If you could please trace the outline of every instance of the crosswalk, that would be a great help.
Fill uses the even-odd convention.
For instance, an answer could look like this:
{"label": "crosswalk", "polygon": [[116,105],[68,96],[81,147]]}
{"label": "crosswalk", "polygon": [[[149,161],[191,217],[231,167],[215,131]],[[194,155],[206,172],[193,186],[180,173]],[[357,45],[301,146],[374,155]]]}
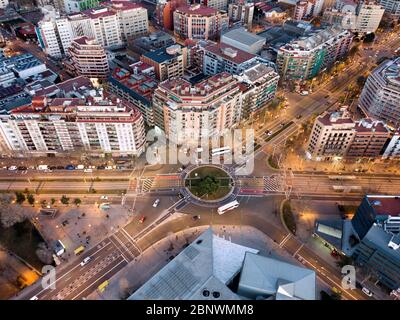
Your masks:
{"label": "crosswalk", "polygon": [[284,187],[283,180],[281,175],[272,175],[270,176],[265,176],[263,177],[264,185],[264,190],[268,192],[282,192],[284,191]]}
{"label": "crosswalk", "polygon": [[141,187],[142,192],[149,192],[151,189],[153,185],[154,181],[154,177],[147,177],[143,180],[142,181],[142,189]]}

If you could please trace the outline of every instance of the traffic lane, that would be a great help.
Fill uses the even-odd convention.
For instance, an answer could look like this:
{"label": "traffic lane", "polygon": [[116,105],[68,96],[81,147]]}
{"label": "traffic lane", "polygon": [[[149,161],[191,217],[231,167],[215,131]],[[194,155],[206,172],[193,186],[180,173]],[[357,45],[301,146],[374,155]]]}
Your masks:
{"label": "traffic lane", "polygon": [[66,299],[67,296],[75,293],[76,295],[92,284],[97,278],[106,274],[117,264],[122,261],[127,261],[123,258],[119,249],[114,248],[114,251],[111,247],[111,250],[104,251],[101,256],[92,257],[93,261],[89,262],[84,268],[79,265],[75,268],[71,274],[63,278],[57,282],[55,290],[48,290],[44,292],[44,294],[37,296],[41,299],[49,300],[54,299]]}
{"label": "traffic lane", "polygon": [[[82,260],[89,256],[93,259],[99,259],[103,258],[108,255],[110,251],[114,250],[118,250],[118,248],[114,246],[112,242],[107,238],[94,247],[85,252],[81,255],[79,260],[73,257],[74,261],[70,264],[60,265],[60,267],[56,267],[56,279],[55,284],[57,288],[63,279],[68,279],[70,274],[74,272],[78,269],[80,269],[80,264]],[[30,292],[30,297],[32,297],[37,294],[39,298],[44,295],[44,291],[45,292],[52,289],[45,289],[41,287],[35,289],[31,294]]]}

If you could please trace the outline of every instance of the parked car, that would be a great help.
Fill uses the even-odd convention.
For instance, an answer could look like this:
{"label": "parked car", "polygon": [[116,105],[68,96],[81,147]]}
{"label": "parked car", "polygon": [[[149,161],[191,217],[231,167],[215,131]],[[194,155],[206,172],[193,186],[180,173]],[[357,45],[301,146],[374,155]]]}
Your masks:
{"label": "parked car", "polygon": [[89,257],[91,256],[87,257],[84,259],[83,260],[80,264],[82,266],[84,266],[91,261],[91,257]]}
{"label": "parked car", "polygon": [[101,165],[96,167],[98,168],[96,169],[100,170],[104,170],[105,168],[105,166]]}
{"label": "parked car", "polygon": [[160,199],[156,199],[154,203],[153,204],[154,209],[155,208],[159,205],[160,201]]}
{"label": "parked car", "polygon": [[63,166],[57,166],[57,168],[56,166],[57,170],[63,170],[66,168]]}
{"label": "parked car", "polygon": [[13,171],[17,170],[17,166],[12,166],[8,167],[8,170]]}
{"label": "parked car", "polygon": [[71,165],[68,165],[64,168],[67,170],[74,170],[75,168],[75,166],[70,164]]}
{"label": "parked car", "polygon": [[144,223],[144,222],[146,218],[145,216],[141,216],[139,220],[140,223]]}
{"label": "parked car", "polygon": [[195,221],[200,219],[200,215],[196,215],[191,218]]}
{"label": "parked car", "polygon": [[23,166],[18,166],[17,170],[18,169],[20,171],[28,170],[27,169],[27,167]]}
{"label": "parked car", "polygon": [[108,196],[104,195],[103,195],[99,198],[102,200],[108,200]]}

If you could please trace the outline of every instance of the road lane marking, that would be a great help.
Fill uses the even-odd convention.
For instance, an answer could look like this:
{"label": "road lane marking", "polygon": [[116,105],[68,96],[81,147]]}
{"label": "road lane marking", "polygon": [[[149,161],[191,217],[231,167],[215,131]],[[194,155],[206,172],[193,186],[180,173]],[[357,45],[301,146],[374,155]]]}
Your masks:
{"label": "road lane marking", "polygon": [[279,247],[280,247],[282,248],[287,241],[291,238],[291,233],[288,233],[281,242],[280,244],[279,242]]}
{"label": "road lane marking", "polygon": [[116,265],[105,273],[98,278],[94,281],[88,286],[77,294],[77,295],[72,298],[71,300],[75,300],[78,296],[88,289],[98,281],[103,278],[108,274],[122,263],[127,261],[123,260]]}
{"label": "road lane marking", "polygon": [[304,244],[304,242],[295,252],[293,255],[294,258],[296,254],[303,248]]}

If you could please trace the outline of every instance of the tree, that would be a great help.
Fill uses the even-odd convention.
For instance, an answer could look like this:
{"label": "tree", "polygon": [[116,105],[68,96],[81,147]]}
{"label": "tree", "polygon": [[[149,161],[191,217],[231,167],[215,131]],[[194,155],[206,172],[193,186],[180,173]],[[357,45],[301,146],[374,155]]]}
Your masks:
{"label": "tree", "polygon": [[33,206],[35,202],[35,196],[34,198],[33,194],[28,194],[27,199],[28,203]]}
{"label": "tree", "polygon": [[361,87],[363,87],[366,81],[366,77],[364,76],[359,76],[356,81],[358,86]]}
{"label": "tree", "polygon": [[44,263],[47,264],[52,264],[53,260],[52,252],[44,242],[40,242],[42,243],[39,243],[35,253],[36,253],[37,257]]}
{"label": "tree", "polygon": [[67,197],[65,196],[67,195],[63,195],[61,198],[61,203],[65,205],[68,205],[69,204],[69,200],[71,200]]}
{"label": "tree", "polygon": [[74,204],[77,206],[79,206],[81,203],[82,202],[80,198],[75,198],[74,200]]}
{"label": "tree", "polygon": [[19,205],[5,204],[1,204],[0,207],[0,217],[1,223],[5,229],[6,228],[13,226],[14,224],[22,222],[27,219],[31,219],[33,217],[34,213],[33,209],[23,207]]}
{"label": "tree", "polygon": [[336,262],[337,266],[341,268],[344,266],[348,265],[352,265],[353,263],[353,259],[351,257],[347,256],[341,256],[340,260]]}
{"label": "tree", "polygon": [[18,204],[22,204],[26,199],[25,195],[21,192],[17,192],[19,191],[15,192],[16,199],[16,203]]}
{"label": "tree", "polygon": [[47,200],[43,199],[41,202],[41,206],[44,207],[48,206],[47,205]]}
{"label": "tree", "polygon": [[369,33],[365,35],[364,38],[363,42],[365,43],[369,43],[373,42],[375,38],[375,34],[373,33]]}
{"label": "tree", "polygon": [[56,199],[55,198],[51,198],[50,203],[51,201],[51,205],[54,205],[56,201]]}

